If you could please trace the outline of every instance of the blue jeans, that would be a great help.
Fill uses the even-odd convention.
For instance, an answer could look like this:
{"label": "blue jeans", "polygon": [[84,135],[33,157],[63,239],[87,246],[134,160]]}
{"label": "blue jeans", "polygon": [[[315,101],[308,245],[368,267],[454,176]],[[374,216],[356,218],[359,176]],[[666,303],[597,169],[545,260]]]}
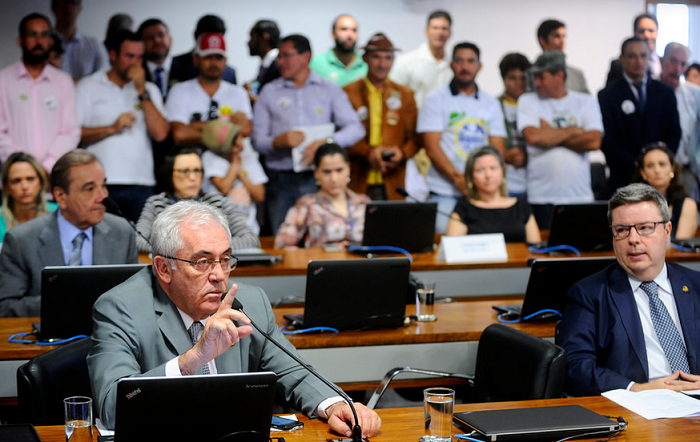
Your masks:
{"label": "blue jeans", "polygon": [[144,205],[147,199],[153,195],[153,187],[136,185],[108,185],[109,197],[115,201],[126,218],[136,223],[139,218]]}
{"label": "blue jeans", "polygon": [[316,193],[317,189],[314,177],[312,172],[305,172],[297,173],[290,171],[283,171],[267,170],[268,180],[266,187],[266,194],[265,196],[272,234],[275,235],[279,226],[283,223],[288,210],[295,205],[296,201],[303,195]]}
{"label": "blue jeans", "polygon": [[456,205],[457,201],[456,197],[447,196],[431,193],[427,201],[433,201],[438,203],[437,209],[435,233],[445,234],[446,232],[450,217]]}

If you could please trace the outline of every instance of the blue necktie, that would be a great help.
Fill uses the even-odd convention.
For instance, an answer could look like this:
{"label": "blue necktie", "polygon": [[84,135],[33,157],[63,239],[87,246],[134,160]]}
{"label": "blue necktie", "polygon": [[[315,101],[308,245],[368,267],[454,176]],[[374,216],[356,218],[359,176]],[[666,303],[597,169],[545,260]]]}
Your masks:
{"label": "blue necktie", "polygon": [[167,95],[164,89],[163,76],[164,68],[160,67],[157,67],[155,71],[155,83],[158,88],[163,96]]}
{"label": "blue necktie", "polygon": [[641,288],[645,291],[649,298],[650,312],[653,325],[662,348],[673,371],[680,370],[686,373],[690,373],[689,364],[688,364],[686,348],[682,339],[665,306],[658,296],[658,287],[657,283],[653,281],[641,283]]}
{"label": "blue necktie", "polygon": [[[193,346],[198,342],[201,333],[204,327],[202,323],[198,321],[194,321],[188,330]],[[201,369],[203,375],[209,375],[210,373],[209,367],[207,362],[207,364],[203,365]]]}
{"label": "blue necktie", "polygon": [[69,257],[69,261],[68,266],[78,266],[82,265],[81,261],[82,255],[81,257],[82,245],[87,235],[83,232],[80,232],[72,241],[73,248]]}
{"label": "blue necktie", "polygon": [[634,86],[638,93],[638,100],[639,113],[643,113],[644,112],[645,104],[645,96],[643,87],[643,83],[633,83]]}

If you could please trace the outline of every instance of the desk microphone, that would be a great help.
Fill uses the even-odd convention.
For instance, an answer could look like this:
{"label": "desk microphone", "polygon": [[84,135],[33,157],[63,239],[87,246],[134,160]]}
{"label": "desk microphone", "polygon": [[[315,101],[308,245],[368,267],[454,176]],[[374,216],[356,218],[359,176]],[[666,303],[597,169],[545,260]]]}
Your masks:
{"label": "desk microphone", "polygon": [[[398,185],[395,189],[397,193],[406,198],[411,200],[416,203],[424,203],[409,194],[404,187]],[[463,223],[462,219],[458,216],[454,216],[454,213],[449,214],[446,212],[436,209],[437,213],[446,217]]]}
{"label": "desk microphone", "polygon": [[[289,356],[305,369],[316,377],[334,391],[346,401],[350,407],[354,417],[355,423],[352,428],[352,438],[327,439],[330,441],[335,442],[349,441],[354,442],[370,442],[362,438],[362,431],[360,426],[355,408],[352,401],[347,394],[320,374],[312,367],[303,361],[274,339],[265,332],[253,322],[251,318],[246,314],[251,321],[251,325],[268,340]],[[245,314],[240,300],[234,299],[231,308],[239,311]]]}
{"label": "desk microphone", "polygon": [[131,227],[141,238],[145,240],[150,247],[150,242],[136,227],[135,223],[131,220],[126,217],[121,211],[118,204],[112,199],[106,196],[102,201],[102,203],[110,213],[114,214],[123,218],[128,222]]}

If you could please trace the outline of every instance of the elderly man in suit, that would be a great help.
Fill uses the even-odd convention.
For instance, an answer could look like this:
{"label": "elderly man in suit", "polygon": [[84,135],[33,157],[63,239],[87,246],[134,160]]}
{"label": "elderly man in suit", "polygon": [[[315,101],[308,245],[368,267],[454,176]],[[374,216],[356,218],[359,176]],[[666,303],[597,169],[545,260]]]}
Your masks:
{"label": "elderly man in suit", "polygon": [[608,217],[612,230],[613,242],[617,263],[577,283],[569,291],[570,300],[560,326],[560,344],[567,350],[567,373],[565,389],[569,394],[589,396],[613,389],[637,391],[648,389],[694,390],[700,387],[700,331],[696,326],[700,313],[700,274],[685,267],[665,262],[665,254],[670,238],[671,226],[669,210],[664,197],[655,189],[645,184],[632,184],[618,190],[609,202]]}
{"label": "elderly man in suit", "polygon": [[681,133],[676,97],[671,87],[650,78],[647,72],[648,60],[650,52],[646,42],[638,37],[633,37],[625,41],[622,46],[620,59],[623,67],[623,77],[599,92],[598,97],[605,131],[601,147],[610,170],[607,194],[612,195],[617,188],[627,185],[631,182],[636,160],[643,146],[652,142],[663,141],[675,153],[678,149]]}
{"label": "elderly man in suit", "polygon": [[55,212],[20,225],[7,232],[0,255],[0,316],[39,316],[40,310],[41,271],[47,266],[116,264],[139,263],[134,232],[125,220],[106,213],[102,202],[107,195],[105,172],[95,156],[84,150],[73,150],[60,157],[52,169],[51,178],[53,195],[60,208]]}
{"label": "elderly man in suit", "polygon": [[[236,258],[232,255],[228,222],[218,209],[205,203],[193,201],[181,201],[162,212],[154,222],[152,235],[153,267],[145,269],[101,297],[94,306],[93,347],[87,361],[98,414],[108,429],[114,426],[117,382],[122,378],[132,376],[180,376],[236,372],[273,371],[278,375],[279,397],[295,408],[326,418],[333,430],[349,436],[352,417],[350,407],[329,388],[270,343],[249,325],[252,320],[293,352],[297,351],[278,330],[268,298],[260,287],[234,284],[227,293],[229,273],[235,266]],[[366,438],[379,432],[381,421],[375,412],[357,403],[358,416]],[[245,308],[245,314],[231,308],[235,296]]]}

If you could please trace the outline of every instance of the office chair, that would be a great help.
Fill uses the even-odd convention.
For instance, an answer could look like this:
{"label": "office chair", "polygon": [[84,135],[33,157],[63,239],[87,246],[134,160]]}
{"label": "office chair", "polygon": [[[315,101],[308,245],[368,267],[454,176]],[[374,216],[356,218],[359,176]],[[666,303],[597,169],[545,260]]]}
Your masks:
{"label": "office chair", "polygon": [[22,418],[34,425],[64,425],[64,418],[63,399],[72,396],[85,396],[92,397],[91,388],[86,361],[87,356],[92,346],[91,338],[85,338],[67,344],[36,357],[18,368],[17,373],[18,404]]}
{"label": "office chair", "polygon": [[554,398],[562,397],[565,372],[565,364],[566,352],[561,347],[542,339],[500,324],[492,324],[483,331],[478,347],[475,371],[474,376],[405,367],[397,367],[387,373],[368,401],[367,407],[373,409],[393,378],[399,374],[406,372],[430,376],[449,377],[468,379],[472,389],[471,402],[488,402]]}

